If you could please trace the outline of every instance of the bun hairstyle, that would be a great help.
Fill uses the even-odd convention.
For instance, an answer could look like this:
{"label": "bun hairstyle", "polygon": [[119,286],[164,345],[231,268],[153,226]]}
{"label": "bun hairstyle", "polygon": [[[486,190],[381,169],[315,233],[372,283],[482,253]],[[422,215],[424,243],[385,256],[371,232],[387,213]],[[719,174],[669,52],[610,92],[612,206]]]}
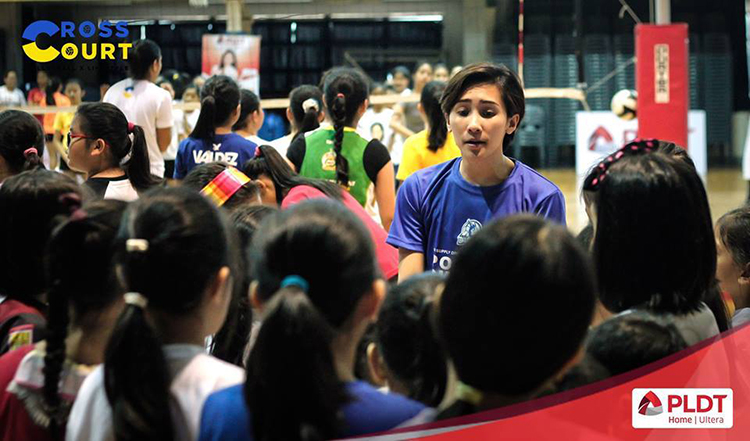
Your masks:
{"label": "bun hairstyle", "polygon": [[260,101],[258,96],[252,91],[245,89],[241,89],[240,93],[241,97],[240,103],[241,105],[241,111],[237,122],[232,126],[232,131],[243,130],[247,125],[247,117],[260,109]]}
{"label": "bun hairstyle", "polygon": [[322,91],[317,87],[312,85],[302,85],[292,90],[289,97],[290,101],[290,108],[293,116],[295,128],[298,129],[294,139],[303,135],[307,132],[317,129],[319,125],[318,115],[324,108]]}
{"label": "bun hairstyle", "polygon": [[30,170],[43,167],[41,159],[45,146],[44,133],[42,127],[37,119],[29,113],[18,110],[6,110],[0,112],[0,153],[11,173],[16,174],[26,170]]}
{"label": "bun hairstyle", "polygon": [[342,436],[341,406],[351,399],[336,372],[331,344],[339,330],[352,315],[363,296],[370,291],[379,274],[369,233],[358,219],[339,202],[318,199],[301,203],[267,220],[256,234],[251,255],[252,273],[258,284],[257,294],[266,303],[263,323],[248,362],[245,396],[252,418],[254,439],[330,439]]}
{"label": "bun hairstyle", "polygon": [[440,106],[440,100],[443,93],[446,88],[446,83],[439,81],[431,81],[425,85],[422,91],[420,102],[429,122],[430,128],[428,136],[428,149],[435,152],[443,146],[447,138],[448,131],[445,116]]}
{"label": "bun hairstyle", "polygon": [[139,192],[143,192],[157,185],[161,184],[162,180],[151,174],[147,145],[144,131],[140,126],[129,123],[123,112],[113,104],[101,102],[80,104],[75,115],[80,119],[82,132],[93,139],[86,139],[87,146],[92,144],[97,139],[103,139],[110,148],[112,167],[122,167],[132,184]]}
{"label": "bun hairstyle", "polygon": [[336,175],[337,182],[347,188],[349,187],[349,166],[348,161],[342,153],[344,134],[344,128],[352,125],[360,107],[369,96],[368,83],[360,71],[348,68],[339,67],[333,69],[327,74],[324,85],[324,94],[328,112],[333,122],[335,132],[334,143]]}
{"label": "bun hairstyle", "polygon": [[74,181],[65,175],[41,169],[36,169],[21,173],[5,180],[0,190],[0,265],[0,291],[9,298],[45,311],[38,299],[48,288],[44,274],[44,263],[45,247],[55,225],[55,220],[61,215],[68,215],[81,205],[81,189]]}
{"label": "bun hairstyle", "polygon": [[269,177],[274,184],[276,192],[277,204],[281,204],[288,191],[297,186],[304,185],[312,187],[320,191],[330,198],[341,201],[343,200],[342,189],[337,185],[322,179],[313,179],[300,176],[293,171],[277,150],[272,147],[266,145],[262,145],[257,148],[255,158],[247,161],[244,166],[244,171],[247,176],[256,181],[262,175]]}
{"label": "bun hairstyle", "polygon": [[141,80],[146,79],[149,70],[155,61],[159,60],[162,56],[160,47],[154,41],[147,39],[143,39],[134,42],[132,47],[128,53],[128,63],[130,76],[135,80]]}
{"label": "bun hairstyle", "polygon": [[[497,65],[490,63],[476,63],[466,66],[450,78],[441,99],[441,106],[444,113],[448,115],[467,90],[479,85],[490,84],[496,85],[499,90],[508,120],[515,115],[519,115],[518,125],[520,125],[525,113],[525,98],[524,91],[519,78],[514,72],[504,65]],[[517,131],[504,136],[503,148],[509,147]]]}
{"label": "bun hairstyle", "polygon": [[376,330],[377,346],[390,372],[408,388],[408,397],[421,402],[431,407],[437,407],[443,398],[447,381],[447,367],[444,353],[435,335],[432,325],[432,312],[437,293],[446,278],[442,275],[433,273],[424,273],[410,278],[401,284],[395,285],[390,289],[380,310]]}
{"label": "bun hairstyle", "polygon": [[63,407],[58,390],[66,354],[66,340],[70,321],[69,308],[74,312],[73,320],[80,320],[83,315],[101,310],[113,303],[122,293],[114,271],[114,241],[127,203],[115,200],[101,200],[86,206],[85,210],[77,209],[71,217],[55,229],[49,242],[46,254],[46,274],[49,287],[48,300],[48,324],[43,373],[44,377],[43,397],[50,420],[50,432],[56,434],[65,423],[69,409]]}
{"label": "bun hairstyle", "polygon": [[123,219],[119,237],[121,242],[117,259],[126,289],[132,293],[138,293],[126,305],[116,324],[105,353],[104,380],[106,395],[112,409],[115,439],[164,440],[174,439],[173,423],[170,410],[170,376],[162,348],[162,343],[150,320],[146,320],[146,308],[153,314],[164,314],[164,320],[168,320],[169,315],[180,316],[190,313],[201,305],[207,287],[222,267],[228,266],[231,258],[230,232],[219,211],[206,198],[191,190],[179,188],[166,188],[149,192],[129,206]]}
{"label": "bun hairstyle", "polygon": [[240,103],[240,89],[236,82],[227,76],[217,75],[209,78],[200,91],[201,103],[199,119],[189,137],[205,140],[213,140],[216,128],[228,122],[230,116]]}

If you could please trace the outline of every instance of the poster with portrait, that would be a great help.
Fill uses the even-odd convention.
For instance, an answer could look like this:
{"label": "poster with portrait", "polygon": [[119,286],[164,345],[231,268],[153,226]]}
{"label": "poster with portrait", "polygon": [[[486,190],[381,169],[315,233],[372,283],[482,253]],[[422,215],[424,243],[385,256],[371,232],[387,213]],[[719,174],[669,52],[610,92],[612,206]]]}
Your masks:
{"label": "poster with portrait", "polygon": [[202,74],[207,77],[214,75],[226,75],[237,81],[241,88],[247,89],[259,94],[259,78],[260,50],[261,36],[256,36],[233,34],[205,34],[202,40]]}

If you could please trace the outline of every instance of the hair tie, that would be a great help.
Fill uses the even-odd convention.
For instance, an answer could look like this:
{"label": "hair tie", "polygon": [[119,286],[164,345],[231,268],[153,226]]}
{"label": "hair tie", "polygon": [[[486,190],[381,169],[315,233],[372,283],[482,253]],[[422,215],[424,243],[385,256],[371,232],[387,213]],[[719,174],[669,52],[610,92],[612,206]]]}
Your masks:
{"label": "hair tie", "polygon": [[31,155],[33,154],[38,156],[38,151],[35,147],[31,147],[23,151],[23,154],[26,159],[27,158]]}
{"label": "hair tie", "polygon": [[66,192],[68,193],[61,194],[58,198],[58,202],[66,208],[69,216],[72,216],[82,205],[82,201],[80,195],[74,192]]}
{"label": "hair tie", "polygon": [[[220,207],[240,189],[246,184],[251,181],[245,174],[233,167],[227,167],[203,188],[200,193],[207,197]],[[256,148],[256,152],[261,149]]]}
{"label": "hair tie", "polygon": [[128,239],[126,242],[126,251],[130,253],[135,252],[146,252],[149,247],[149,242],[144,239]]}
{"label": "hair tie", "polygon": [[338,93],[336,96],[336,98],[339,98],[344,99],[345,97],[346,96],[342,93]]}
{"label": "hair tie", "polygon": [[309,289],[309,283],[302,277],[298,275],[288,275],[283,279],[281,283],[280,288],[284,288],[288,286],[296,286],[300,288],[303,292],[307,293]]}
{"label": "hair tie", "polygon": [[87,218],[88,217],[88,213],[84,210],[80,208],[79,208],[75,210],[74,210],[70,216],[69,219],[72,221],[81,221]]}
{"label": "hair tie", "polygon": [[126,304],[135,306],[144,309],[148,306],[148,299],[140,293],[134,292],[129,292],[124,294],[124,299]]}
{"label": "hair tie", "polygon": [[317,101],[313,98],[309,98],[302,103],[302,108],[305,113],[310,109],[314,109],[316,112],[319,111],[319,106]]}
{"label": "hair tie", "polygon": [[134,132],[135,124],[131,122],[128,122],[128,134],[132,134]]}
{"label": "hair tie", "polygon": [[259,158],[263,156],[263,153],[261,148],[260,147],[262,146],[257,146],[255,151],[254,156],[255,158]]}

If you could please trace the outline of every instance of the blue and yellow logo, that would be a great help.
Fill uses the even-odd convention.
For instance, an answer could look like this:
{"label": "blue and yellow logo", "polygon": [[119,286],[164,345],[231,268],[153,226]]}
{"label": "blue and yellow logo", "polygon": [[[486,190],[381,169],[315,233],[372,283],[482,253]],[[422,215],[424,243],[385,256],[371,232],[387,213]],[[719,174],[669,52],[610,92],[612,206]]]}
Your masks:
{"label": "blue and yellow logo", "polygon": [[26,55],[35,62],[44,63],[52,61],[61,55],[68,60],[74,60],[80,55],[87,60],[92,60],[96,58],[114,60],[117,49],[122,51],[121,59],[127,60],[128,50],[133,45],[129,43],[82,43],[80,48],[74,43],[65,43],[60,50],[51,46],[45,49],[40,49],[36,42],[39,35],[55,36],[59,31],[61,38],[75,38],[76,34],[84,38],[91,38],[97,35],[104,38],[115,36],[120,38],[127,37],[129,33],[126,22],[122,21],[115,23],[104,21],[97,26],[90,21],[81,22],[76,28],[75,23],[68,21],[61,22],[59,26],[51,21],[39,20],[29,25],[24,31],[22,38],[31,42],[22,46]]}

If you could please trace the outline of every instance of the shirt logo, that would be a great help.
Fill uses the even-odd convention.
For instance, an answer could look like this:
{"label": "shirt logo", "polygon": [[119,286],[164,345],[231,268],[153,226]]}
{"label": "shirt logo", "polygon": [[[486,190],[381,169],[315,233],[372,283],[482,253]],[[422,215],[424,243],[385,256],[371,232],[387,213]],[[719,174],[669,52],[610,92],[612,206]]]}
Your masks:
{"label": "shirt logo", "polygon": [[225,162],[233,166],[237,167],[239,154],[235,152],[216,152],[207,150],[203,151],[194,150],[192,153],[193,155],[193,159],[196,165],[214,162]]}
{"label": "shirt logo", "polygon": [[472,236],[482,228],[482,224],[478,221],[473,219],[467,219],[463,225],[460,233],[457,238],[457,242],[456,242],[458,246],[464,245]]}
{"label": "shirt logo", "polygon": [[322,156],[322,169],[325,171],[336,171],[336,153],[331,150]]}
{"label": "shirt logo", "polygon": [[9,332],[8,340],[10,350],[13,350],[23,346],[31,344],[33,341],[33,325],[22,325],[12,328]]}

